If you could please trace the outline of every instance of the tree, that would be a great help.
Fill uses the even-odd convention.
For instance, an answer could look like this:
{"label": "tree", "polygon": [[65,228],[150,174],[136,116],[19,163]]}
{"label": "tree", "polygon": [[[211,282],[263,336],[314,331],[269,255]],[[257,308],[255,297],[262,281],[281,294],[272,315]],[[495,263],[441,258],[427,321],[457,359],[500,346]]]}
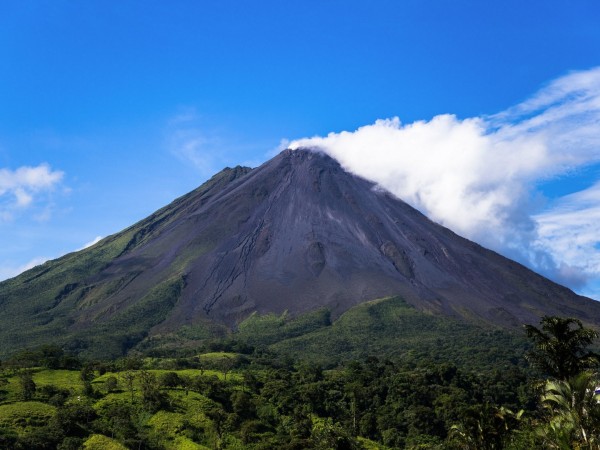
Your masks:
{"label": "tree", "polygon": [[106,380],[104,386],[106,390],[108,393],[112,392],[116,390],[118,386],[118,381],[116,377],[114,376],[109,376]]}
{"label": "tree", "polygon": [[314,449],[333,450],[350,450],[358,448],[361,448],[358,443],[350,435],[340,424],[336,423],[330,418],[324,419],[316,419],[313,424],[310,437],[314,444]]}
{"label": "tree", "polygon": [[122,374],[122,378],[125,385],[129,391],[131,395],[131,401],[133,404],[134,398],[135,386],[136,374],[131,371],[127,371]]}
{"label": "tree", "polygon": [[137,430],[134,419],[138,412],[138,408],[131,403],[121,399],[118,399],[113,401],[101,403],[98,407],[98,417],[94,422],[94,429],[99,432],[105,435],[123,442],[136,440]]}
{"label": "tree", "polygon": [[7,429],[0,427],[0,448],[13,448],[18,439],[18,435],[15,430],[11,429]]}
{"label": "tree", "polygon": [[96,419],[97,414],[91,402],[84,400],[70,403],[57,408],[55,416],[51,419],[50,424],[59,429],[66,436],[70,436],[82,438],[88,435],[91,430],[91,423]]}
{"label": "tree", "polygon": [[19,380],[21,388],[21,396],[24,401],[31,400],[36,391],[36,385],[33,380],[32,375],[30,371],[22,371],[19,376]]}
{"label": "tree", "polygon": [[223,439],[225,434],[228,430],[228,424],[227,420],[228,416],[227,412],[221,407],[214,407],[206,411],[206,415],[211,419],[213,427],[215,446],[218,449],[222,448]]}
{"label": "tree", "polygon": [[147,411],[154,413],[161,409],[167,403],[167,397],[162,391],[161,393],[159,384],[154,374],[146,371],[140,371],[138,374],[138,378],[142,396],[142,404]]}
{"label": "tree", "polygon": [[463,419],[461,423],[451,427],[448,438],[448,442],[451,448],[458,448],[466,450],[492,450],[504,448],[504,444],[508,441],[513,430],[517,428],[518,423],[521,419],[523,412],[522,410],[517,413],[513,412],[507,408],[488,404],[473,406],[465,411]]}
{"label": "tree", "polygon": [[599,433],[600,429],[600,404],[598,403],[600,394],[594,393],[599,379],[591,372],[585,371],[573,377],[569,381],[557,380],[547,380],[541,400],[546,410],[547,418],[546,422],[541,431],[546,444],[549,448],[579,448],[600,449]]}
{"label": "tree", "polygon": [[81,369],[80,374],[80,378],[83,383],[83,392],[85,396],[90,397],[94,397],[96,394],[96,392],[91,384],[95,377],[95,372],[94,367],[92,363],[86,363]]}
{"label": "tree", "polygon": [[177,373],[172,371],[160,375],[158,382],[161,387],[170,388],[174,388],[180,385],[182,381]]}
{"label": "tree", "polygon": [[597,367],[600,361],[600,355],[586,349],[598,336],[597,332],[583,326],[580,320],[572,318],[564,318],[553,316],[544,316],[541,320],[541,329],[531,325],[525,325],[526,334],[534,343],[535,349],[527,355],[528,360],[543,372],[554,378],[565,381],[587,369]]}
{"label": "tree", "polygon": [[228,373],[236,366],[237,362],[237,360],[227,355],[220,359],[218,366],[220,368],[224,375],[224,379],[226,382]]}
{"label": "tree", "polygon": [[80,372],[80,379],[84,382],[90,382],[94,380],[95,376],[95,374],[94,369],[92,365],[88,363],[83,366]]}
{"label": "tree", "polygon": [[4,378],[0,378],[0,401],[4,400],[5,397],[7,393],[3,388],[9,384],[8,380]]}

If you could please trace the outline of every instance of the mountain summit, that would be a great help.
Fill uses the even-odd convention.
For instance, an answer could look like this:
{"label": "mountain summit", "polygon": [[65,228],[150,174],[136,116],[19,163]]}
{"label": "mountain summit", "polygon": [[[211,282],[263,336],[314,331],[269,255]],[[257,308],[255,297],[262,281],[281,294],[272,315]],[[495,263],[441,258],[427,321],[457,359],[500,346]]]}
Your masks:
{"label": "mountain summit", "polygon": [[463,238],[433,222],[412,207],[372,183],[347,172],[331,157],[316,151],[302,149],[284,151],[255,170],[242,167],[224,169],[200,187],[129,228],[86,249],[44,264],[0,285],[0,352],[57,338],[83,348],[104,345],[97,336],[106,335],[118,340],[123,351],[146,337],[189,325],[206,324],[207,329],[217,323],[231,328],[254,312],[298,315],[325,307],[335,317],[359,303],[386,296],[399,295],[419,310],[510,327],[538,321],[541,315],[568,315],[600,326],[600,303],[584,298],[512,261]]}

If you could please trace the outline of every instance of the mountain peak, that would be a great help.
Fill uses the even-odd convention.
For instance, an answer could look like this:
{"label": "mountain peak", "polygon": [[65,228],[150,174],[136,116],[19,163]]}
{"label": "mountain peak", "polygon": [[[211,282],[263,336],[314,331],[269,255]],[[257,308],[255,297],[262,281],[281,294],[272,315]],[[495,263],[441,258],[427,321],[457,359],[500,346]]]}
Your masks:
{"label": "mountain peak", "polygon": [[431,221],[402,201],[375,188],[373,183],[344,171],[337,161],[317,149],[285,150],[256,169],[238,166],[223,169],[203,185],[136,224],[89,249],[62,258],[0,284],[0,316],[24,320],[0,322],[0,342],[9,347],[36,338],[62,333],[66,339],[84,339],[86,346],[94,346],[93,334],[100,329],[121,337],[127,347],[148,335],[158,334],[190,324],[219,324],[233,327],[254,312],[299,315],[322,307],[330,310],[334,318],[355,305],[381,297],[398,295],[420,310],[506,326],[536,322],[541,315],[569,315],[600,325],[600,305],[548,280],[522,266],[461,237]]}

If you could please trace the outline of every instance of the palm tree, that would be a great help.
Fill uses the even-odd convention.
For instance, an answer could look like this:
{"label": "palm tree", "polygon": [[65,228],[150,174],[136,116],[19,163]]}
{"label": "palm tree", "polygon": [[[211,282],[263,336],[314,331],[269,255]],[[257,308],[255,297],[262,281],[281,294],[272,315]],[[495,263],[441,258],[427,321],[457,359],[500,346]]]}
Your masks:
{"label": "palm tree", "polygon": [[572,318],[564,318],[553,316],[544,316],[541,320],[541,330],[532,325],[525,325],[526,335],[534,341],[535,349],[527,355],[528,360],[550,376],[565,381],[575,376],[584,370],[597,367],[600,360],[600,356],[586,349],[598,335],[596,331],[583,327],[580,320]]}
{"label": "palm tree", "polygon": [[598,380],[596,374],[586,371],[577,375],[568,381],[560,380],[548,380],[545,385],[543,394],[541,398],[542,403],[547,412],[547,421],[540,431],[549,448],[570,449],[574,448],[600,450],[600,437],[598,433],[600,429],[600,394],[595,393]]}
{"label": "palm tree", "polygon": [[504,448],[510,437],[511,432],[516,429],[524,411],[522,410],[516,413],[505,407],[498,407],[486,403],[486,404],[474,406],[465,411],[462,421],[458,424],[452,426],[449,431],[448,442],[451,448],[456,448],[462,450],[495,450]]}

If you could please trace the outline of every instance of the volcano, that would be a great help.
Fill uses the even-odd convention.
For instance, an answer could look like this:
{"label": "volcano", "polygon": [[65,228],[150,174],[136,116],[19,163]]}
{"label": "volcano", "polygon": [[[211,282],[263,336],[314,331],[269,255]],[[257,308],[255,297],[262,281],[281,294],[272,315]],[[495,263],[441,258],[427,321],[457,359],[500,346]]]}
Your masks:
{"label": "volcano", "polygon": [[0,284],[0,352],[35,343],[88,336],[86,345],[101,345],[90,337],[104,333],[120,337],[123,349],[148,336],[175,330],[187,325],[223,326],[232,329],[251,314],[284,313],[296,316],[322,308],[329,310],[334,318],[360,303],[387,296],[399,296],[420,311],[463,319],[472,322],[507,327],[537,322],[543,314],[576,317],[593,326],[600,325],[600,304],[551,281],[517,263],[461,237],[430,220],[409,205],[370,182],[344,171],[337,161],[317,150],[286,150],[258,168],[226,168],[203,185],[131,227],[88,248],[44,264]]}

